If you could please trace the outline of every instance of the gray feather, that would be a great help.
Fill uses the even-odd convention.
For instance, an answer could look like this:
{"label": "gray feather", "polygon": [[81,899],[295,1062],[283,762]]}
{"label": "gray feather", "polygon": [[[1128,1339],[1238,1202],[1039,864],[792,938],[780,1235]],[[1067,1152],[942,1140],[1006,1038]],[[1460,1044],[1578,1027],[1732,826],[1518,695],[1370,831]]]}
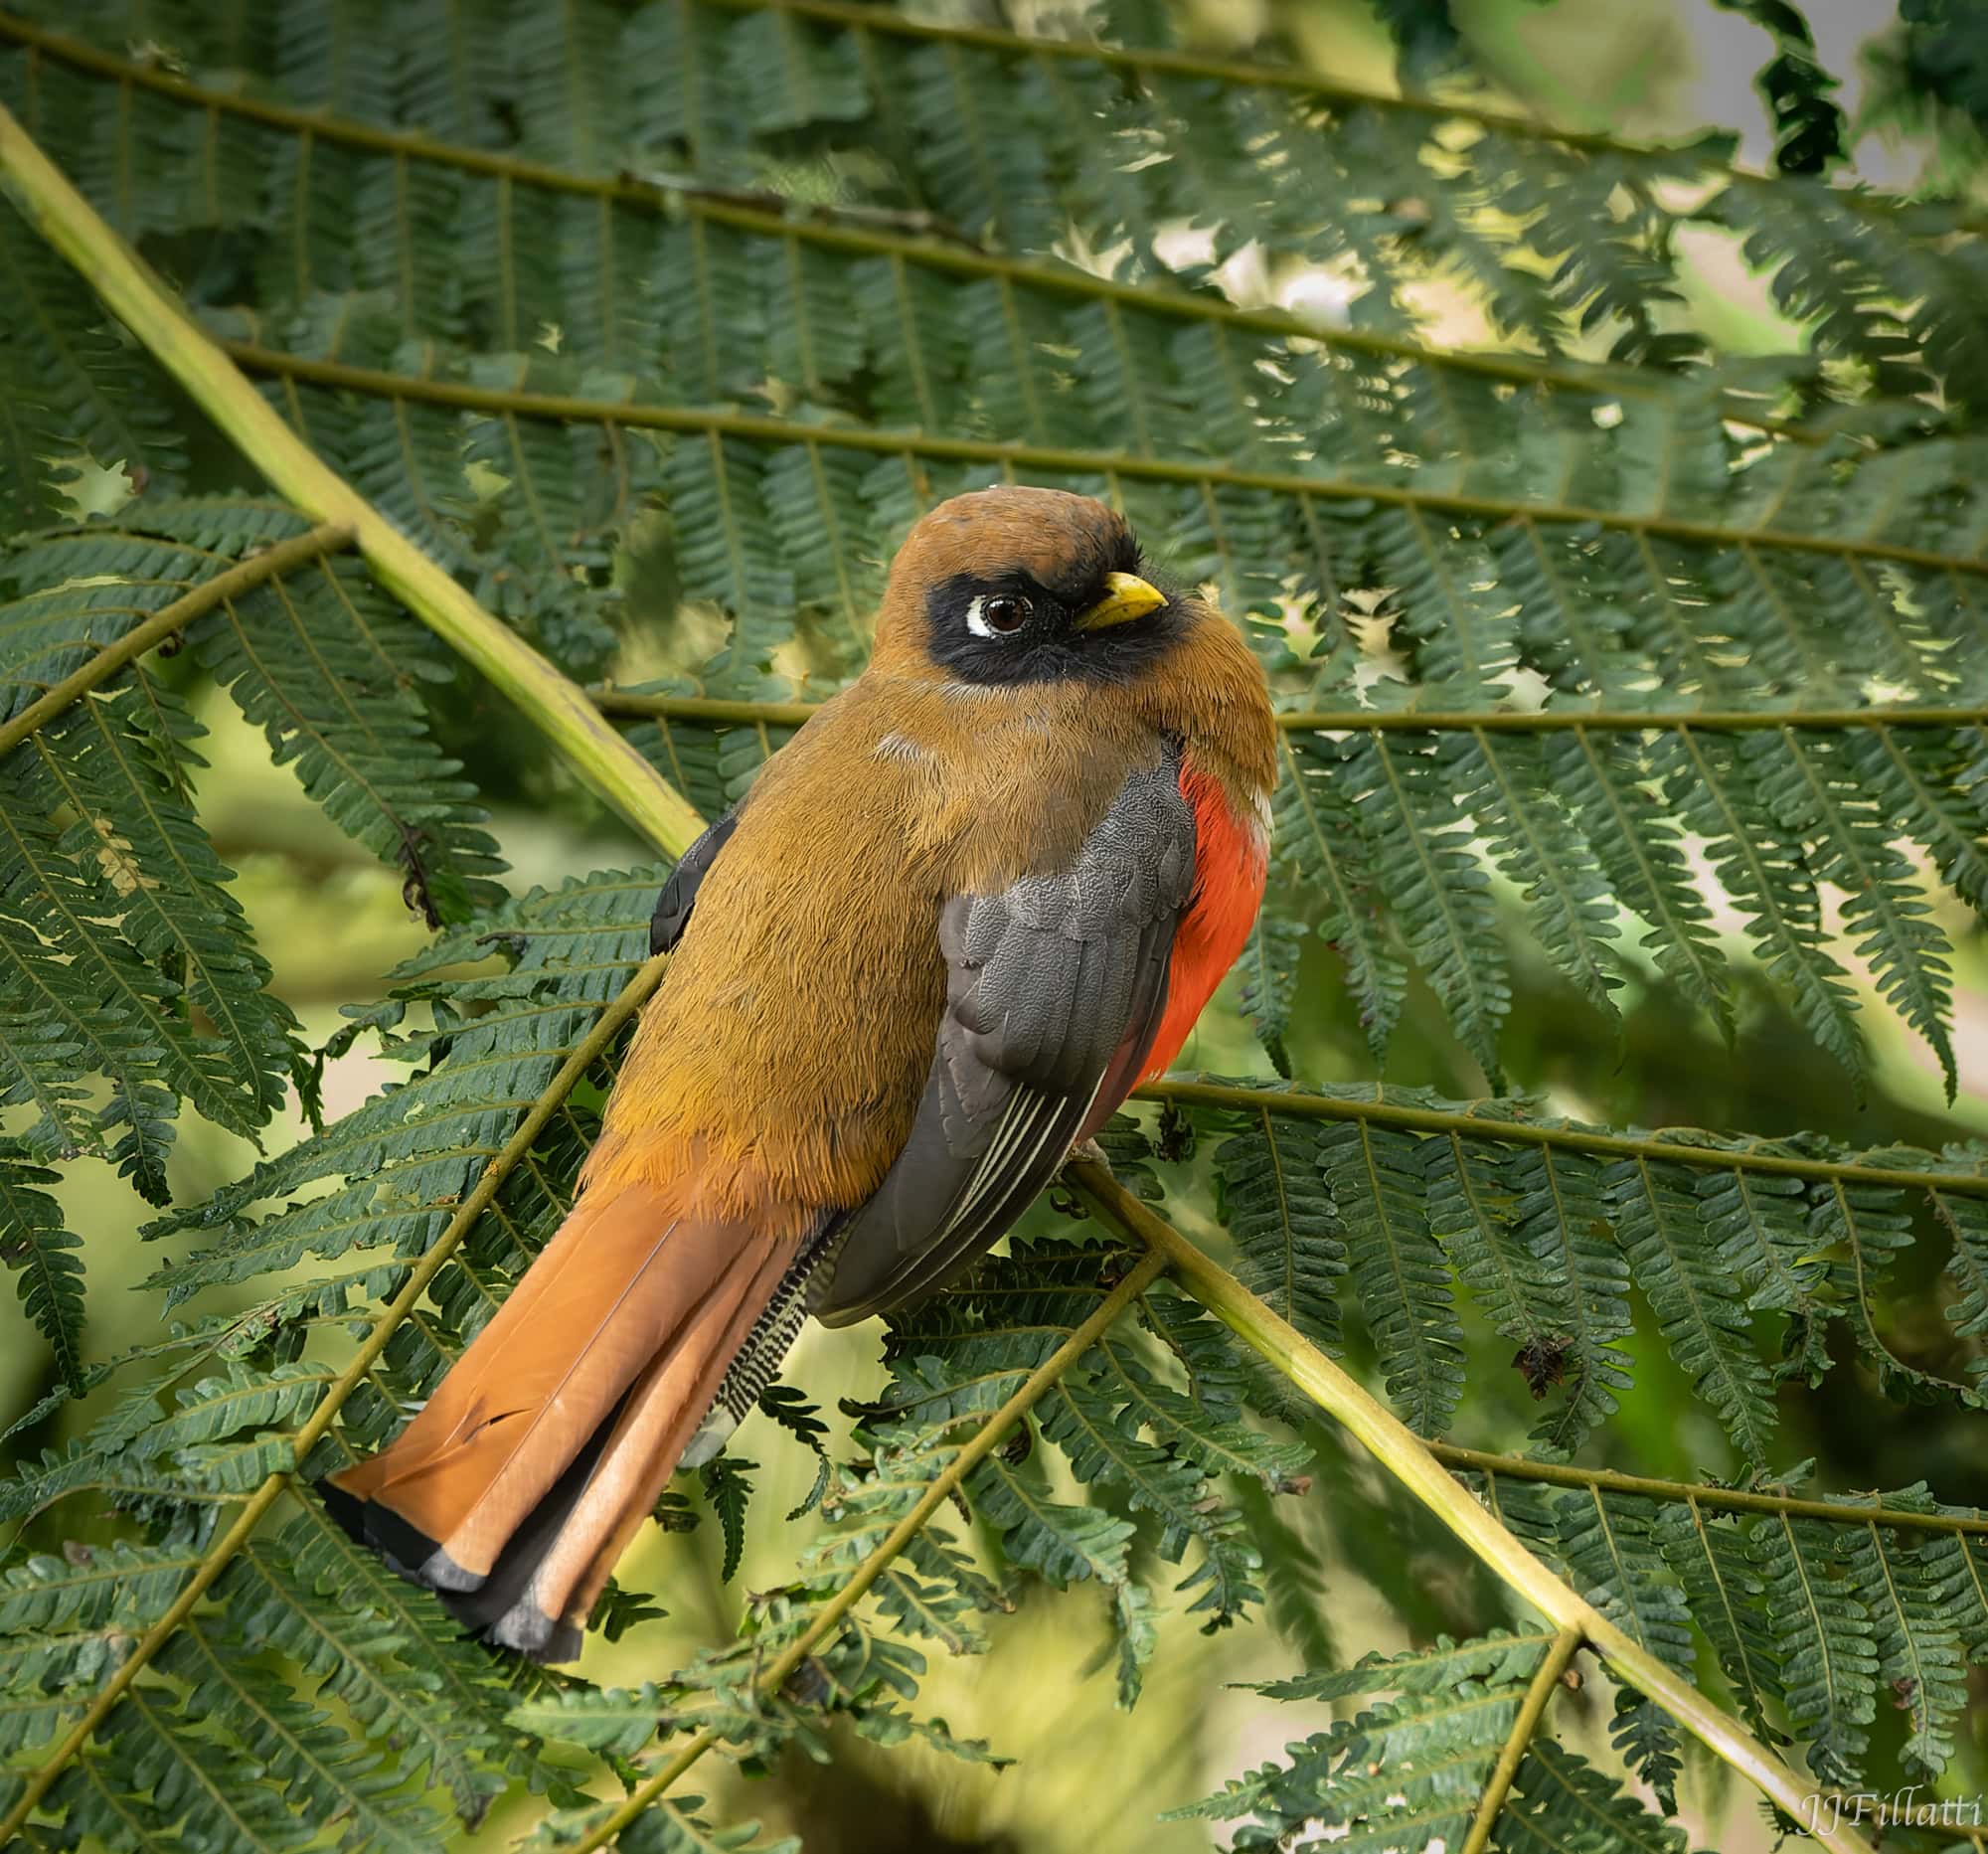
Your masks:
{"label": "gray feather", "polygon": [[820,1278],[814,1313],[830,1325],[843,1325],[940,1286],[1001,1236],[1058,1168],[1109,1074],[1115,1087],[1136,1072],[1163,1012],[1175,927],[1191,897],[1195,873],[1195,819],[1179,788],[1179,751],[1171,748],[1153,768],[1133,774],[1069,871],[1024,879],[998,894],[956,897],[941,909],[937,937],[948,966],[947,1004],[919,1111],[905,1149],[874,1196],[852,1214],[831,1269]]}
{"label": "gray feather", "polygon": [[815,1237],[785,1276],[731,1363],[710,1408],[679,1458],[679,1468],[699,1467],[716,1455],[776,1377],[808,1314],[809,1284],[836,1248],[834,1237],[825,1233]]}

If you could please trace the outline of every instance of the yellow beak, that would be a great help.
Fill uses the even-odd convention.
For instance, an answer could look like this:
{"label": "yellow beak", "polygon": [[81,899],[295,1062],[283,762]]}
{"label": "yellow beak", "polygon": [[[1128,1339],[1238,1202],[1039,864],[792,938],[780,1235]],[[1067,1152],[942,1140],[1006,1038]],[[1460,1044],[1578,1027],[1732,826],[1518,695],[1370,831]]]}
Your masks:
{"label": "yellow beak", "polygon": [[1075,628],[1085,631],[1097,630],[1133,620],[1166,603],[1166,595],[1143,579],[1127,573],[1115,572],[1106,577],[1107,595],[1097,603],[1078,614],[1075,620]]}

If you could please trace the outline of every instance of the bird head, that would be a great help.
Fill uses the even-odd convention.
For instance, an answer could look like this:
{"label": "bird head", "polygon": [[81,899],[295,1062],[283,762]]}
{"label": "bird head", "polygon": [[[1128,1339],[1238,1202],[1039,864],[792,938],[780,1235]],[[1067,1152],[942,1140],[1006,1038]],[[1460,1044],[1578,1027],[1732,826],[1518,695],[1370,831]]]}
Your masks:
{"label": "bird head", "polygon": [[873,663],[882,669],[992,687],[1071,681],[1115,684],[1130,681],[1174,645],[1200,612],[1199,602],[1164,588],[1143,561],[1136,541],[1124,519],[1095,499],[1054,489],[1004,485],[951,498],[914,525],[894,563],[880,616]]}

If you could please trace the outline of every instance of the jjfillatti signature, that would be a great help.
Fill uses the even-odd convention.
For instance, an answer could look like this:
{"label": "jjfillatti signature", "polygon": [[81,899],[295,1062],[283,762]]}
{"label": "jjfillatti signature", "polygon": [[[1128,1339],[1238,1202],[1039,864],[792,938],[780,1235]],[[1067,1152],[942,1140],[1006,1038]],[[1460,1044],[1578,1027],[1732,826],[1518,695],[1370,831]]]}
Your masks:
{"label": "jjfillatti signature", "polygon": [[1811,1836],[1834,1832],[1846,1821],[1858,1826],[1982,1827],[1984,1798],[1921,1798],[1917,1784],[1886,1795],[1865,1791],[1843,1793],[1815,1792],[1802,1799],[1806,1830]]}

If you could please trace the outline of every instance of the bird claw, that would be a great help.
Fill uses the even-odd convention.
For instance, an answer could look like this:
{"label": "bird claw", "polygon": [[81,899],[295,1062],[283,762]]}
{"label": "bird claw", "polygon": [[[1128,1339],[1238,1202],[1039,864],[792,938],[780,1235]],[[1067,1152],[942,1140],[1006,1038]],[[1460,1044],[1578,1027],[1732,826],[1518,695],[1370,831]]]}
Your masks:
{"label": "bird claw", "polygon": [[1073,1142],[1059,1170],[1060,1174],[1078,1161],[1094,1163],[1110,1174],[1111,1168],[1108,1158],[1094,1137],[1086,1137]]}

